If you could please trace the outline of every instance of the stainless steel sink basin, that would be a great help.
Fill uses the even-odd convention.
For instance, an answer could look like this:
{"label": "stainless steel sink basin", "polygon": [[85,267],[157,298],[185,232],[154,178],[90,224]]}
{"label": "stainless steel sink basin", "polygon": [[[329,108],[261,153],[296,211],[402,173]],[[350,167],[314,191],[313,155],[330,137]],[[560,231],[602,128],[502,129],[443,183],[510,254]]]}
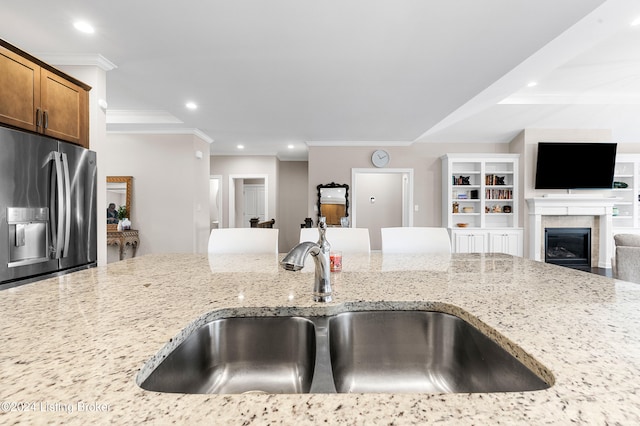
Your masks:
{"label": "stainless steel sink basin", "polygon": [[144,389],[152,391],[183,393],[209,393],[226,394],[264,392],[269,393],[309,393],[314,370],[315,354],[315,336],[313,323],[307,319],[295,317],[252,317],[248,318],[231,318],[216,320],[202,326],[193,333],[164,359],[140,386]]}
{"label": "stainless steel sink basin", "polygon": [[[143,389],[162,392],[235,394],[260,392],[269,393],[365,393],[501,392],[541,390],[551,386],[516,358],[464,320],[446,313],[425,311],[385,311],[348,312],[326,317],[238,317],[215,320],[200,327],[164,358],[148,376],[148,368],[141,371],[138,382]],[[552,384],[552,374],[520,349],[519,358],[524,359]]]}
{"label": "stainless steel sink basin", "polygon": [[396,393],[419,392],[495,392],[540,390],[550,387],[514,357],[471,325],[459,318],[445,313],[420,311],[369,311],[343,313],[329,319],[329,331],[331,362],[336,390],[341,393],[391,392]]}

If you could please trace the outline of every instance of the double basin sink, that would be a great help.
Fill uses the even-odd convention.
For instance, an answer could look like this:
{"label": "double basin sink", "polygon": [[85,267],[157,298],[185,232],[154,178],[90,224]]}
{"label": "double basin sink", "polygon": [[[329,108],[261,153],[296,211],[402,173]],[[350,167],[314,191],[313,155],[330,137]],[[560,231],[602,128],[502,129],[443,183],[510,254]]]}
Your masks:
{"label": "double basin sink", "polygon": [[[234,317],[214,320],[198,328],[162,360],[148,376],[138,382],[143,389],[160,392],[228,394],[257,393],[366,393],[515,392],[541,390],[550,387],[553,375],[518,347],[520,353],[514,356],[466,321],[451,314],[431,311],[401,311],[391,310],[346,312],[326,317],[281,316],[263,317]],[[538,370],[537,375],[517,358],[525,359]]]}

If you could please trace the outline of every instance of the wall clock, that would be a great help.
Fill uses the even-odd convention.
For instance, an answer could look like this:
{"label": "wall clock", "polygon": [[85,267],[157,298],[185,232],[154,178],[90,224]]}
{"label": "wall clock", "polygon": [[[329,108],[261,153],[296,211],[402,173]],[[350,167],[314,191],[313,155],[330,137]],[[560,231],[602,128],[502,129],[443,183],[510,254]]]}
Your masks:
{"label": "wall clock", "polygon": [[372,155],[372,156],[371,160],[374,166],[379,167],[383,167],[387,166],[390,160],[390,157],[388,153],[384,150],[376,150]]}

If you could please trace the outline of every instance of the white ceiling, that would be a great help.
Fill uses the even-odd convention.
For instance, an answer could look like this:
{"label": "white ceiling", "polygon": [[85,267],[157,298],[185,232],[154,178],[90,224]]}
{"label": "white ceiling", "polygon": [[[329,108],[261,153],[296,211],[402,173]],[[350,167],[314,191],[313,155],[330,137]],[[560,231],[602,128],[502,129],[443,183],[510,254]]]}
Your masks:
{"label": "white ceiling", "polygon": [[[634,0],[196,0],[182,2],[163,0],[111,0],[107,1],[61,0],[44,5],[41,0],[0,0],[2,19],[1,38],[42,59],[98,53],[117,67],[107,72],[108,130],[192,130],[213,140],[212,154],[238,154],[237,144],[246,145],[242,153],[276,155],[283,159],[305,159],[307,142],[326,143],[402,145],[435,142],[508,142],[523,128],[611,128],[616,142],[640,142],[640,130],[634,120],[640,111],[640,26],[629,26],[640,14],[640,1]],[[80,19],[91,22],[97,30],[93,35],[79,34],[71,24]],[[192,112],[184,107],[187,101],[197,102],[199,108]],[[532,79],[539,82],[534,88],[525,87]]]}

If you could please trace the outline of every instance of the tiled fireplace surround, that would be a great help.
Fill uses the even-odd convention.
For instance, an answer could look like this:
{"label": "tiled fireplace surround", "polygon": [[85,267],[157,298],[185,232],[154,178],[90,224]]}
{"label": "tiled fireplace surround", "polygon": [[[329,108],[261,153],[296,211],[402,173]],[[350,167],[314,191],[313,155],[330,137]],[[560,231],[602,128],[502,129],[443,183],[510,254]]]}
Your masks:
{"label": "tiled fireplace surround", "polygon": [[611,268],[611,261],[613,254],[613,231],[612,216],[614,199],[595,196],[574,195],[566,195],[558,196],[554,195],[527,199],[529,210],[529,250],[530,258],[544,262],[544,229],[548,227],[578,227],[591,228],[591,251],[592,255],[591,262],[592,267]]}

